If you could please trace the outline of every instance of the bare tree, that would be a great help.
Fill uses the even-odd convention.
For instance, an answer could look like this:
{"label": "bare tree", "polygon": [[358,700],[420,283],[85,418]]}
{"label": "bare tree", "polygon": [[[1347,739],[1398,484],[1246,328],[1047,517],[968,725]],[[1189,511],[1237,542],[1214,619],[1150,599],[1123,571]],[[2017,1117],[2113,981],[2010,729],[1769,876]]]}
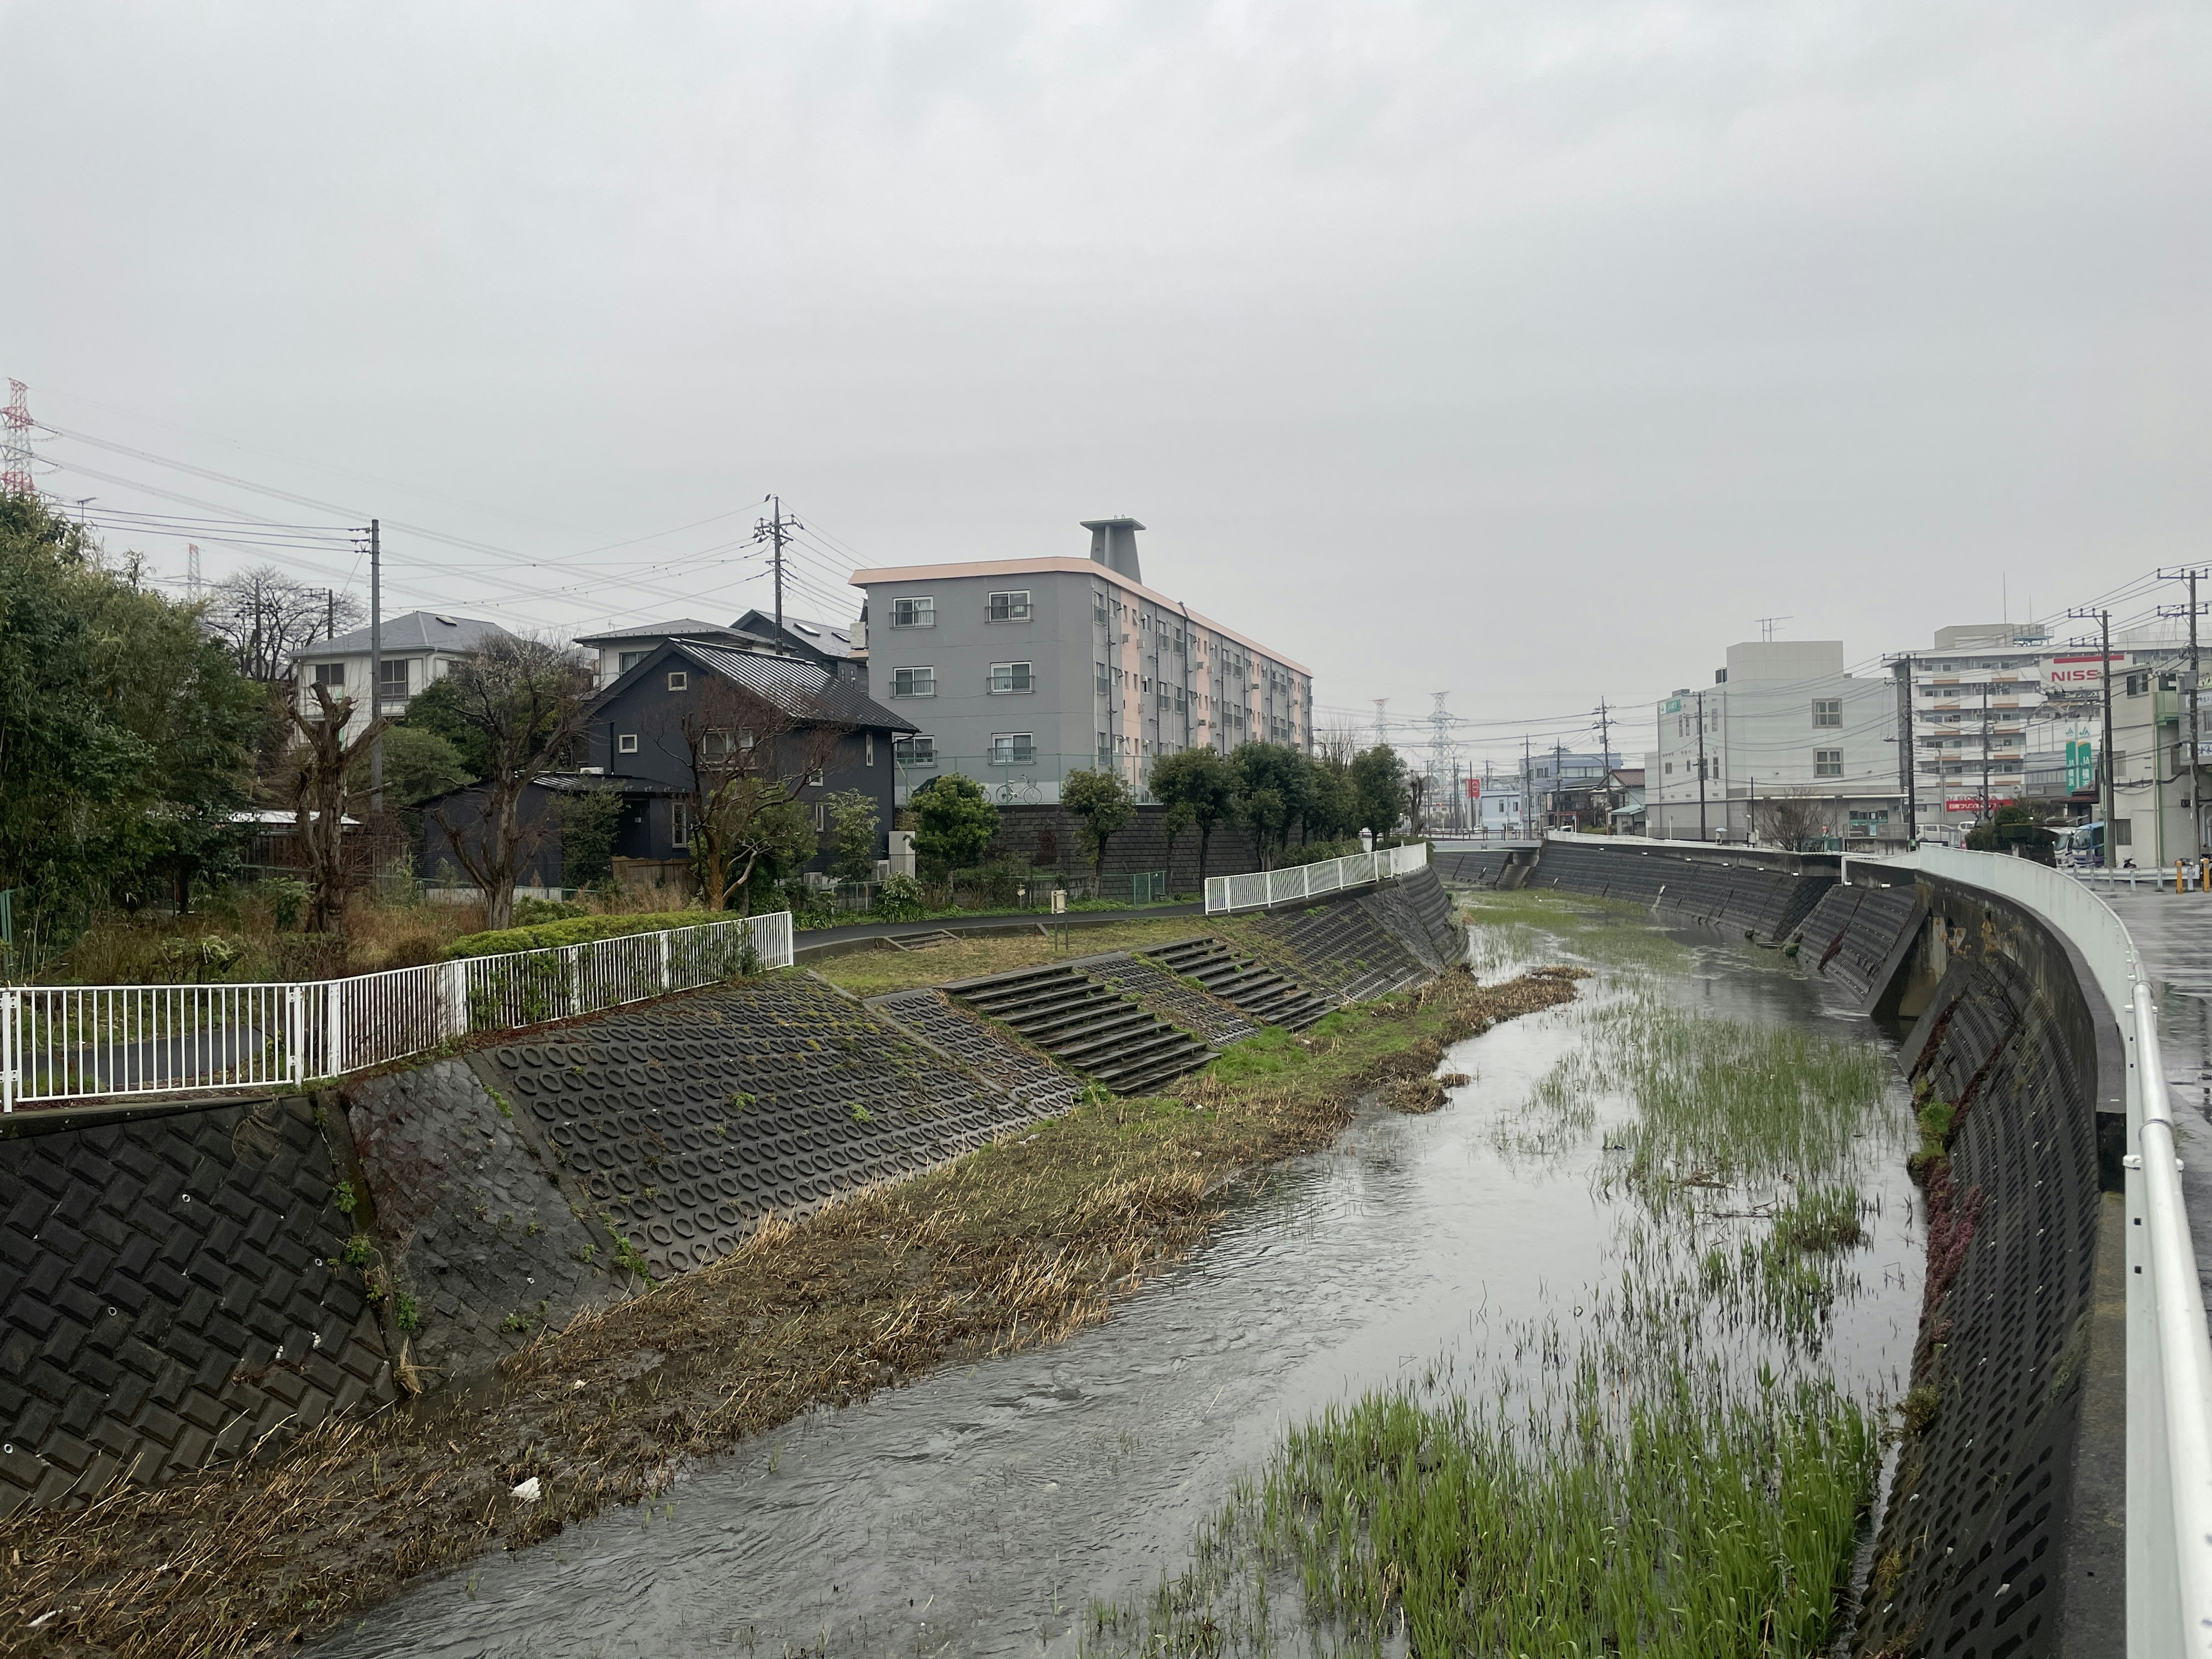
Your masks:
{"label": "bare tree", "polygon": [[691,860],[705,908],[725,910],[733,892],[749,914],[755,873],[805,860],[819,846],[817,833],[799,795],[803,787],[824,778],[839,742],[852,727],[825,714],[814,698],[794,691],[775,699],[718,675],[706,678],[695,700],[678,720],[673,740],[680,744],[690,777],[684,805],[690,814]]}
{"label": "bare tree", "polygon": [[265,563],[236,574],[213,585],[204,613],[206,623],[229,647],[245,677],[270,683],[289,680],[296,660],[315,640],[333,630],[350,630],[364,618],[361,605],[349,597],[311,586]]}
{"label": "bare tree", "polygon": [[331,932],[342,925],[349,872],[344,843],[344,820],[353,796],[349,779],[355,761],[392,722],[384,717],[372,720],[349,742],[344,731],[353,707],[350,698],[333,699],[324,685],[312,687],[318,708],[312,714],[302,712],[295,702],[286,704],[292,723],[302,741],[293,759],[290,793],[297,836],[307,864],[311,896],[308,931]]}
{"label": "bare tree", "polygon": [[1335,764],[1347,767],[1362,749],[1362,729],[1349,721],[1340,720],[1328,722],[1317,727],[1315,735],[1315,751],[1317,757]]}
{"label": "bare tree", "polygon": [[516,880],[541,841],[544,825],[521,817],[521,797],[532,779],[566,763],[580,738],[593,690],[593,677],[586,660],[566,648],[539,639],[505,636],[493,638],[453,666],[447,681],[458,717],[480,736],[489,766],[487,775],[458,799],[476,807],[474,818],[457,824],[446,806],[432,813],[460,866],[484,895],[488,928],[511,927]]}
{"label": "bare tree", "polygon": [[1819,838],[1823,834],[1823,799],[1812,793],[1790,792],[1769,795],[1759,801],[1755,816],[1755,834],[1784,850],[1803,850],[1807,843]]}

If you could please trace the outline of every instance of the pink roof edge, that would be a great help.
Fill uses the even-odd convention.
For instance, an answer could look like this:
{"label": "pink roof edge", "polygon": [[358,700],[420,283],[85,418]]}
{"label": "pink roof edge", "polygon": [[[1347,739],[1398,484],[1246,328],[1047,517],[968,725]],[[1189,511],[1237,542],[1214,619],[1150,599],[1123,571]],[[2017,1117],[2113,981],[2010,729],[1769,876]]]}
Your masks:
{"label": "pink roof edge", "polygon": [[1042,573],[1091,574],[1145,597],[1260,653],[1311,679],[1311,669],[1185,606],[1182,603],[1090,559],[1060,556],[855,570],[848,580],[851,586],[945,579]]}

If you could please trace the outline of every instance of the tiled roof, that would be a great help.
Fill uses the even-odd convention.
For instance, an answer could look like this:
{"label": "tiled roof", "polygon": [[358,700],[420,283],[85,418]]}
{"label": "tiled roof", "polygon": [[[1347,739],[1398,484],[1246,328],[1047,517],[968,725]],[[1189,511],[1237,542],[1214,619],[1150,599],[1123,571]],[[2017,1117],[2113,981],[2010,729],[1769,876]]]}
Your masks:
{"label": "tiled roof", "polygon": [[872,699],[853,682],[831,672],[809,659],[730,649],[704,641],[673,641],[671,645],[706,671],[721,676],[761,696],[791,715],[854,726],[911,732],[919,728]]}
{"label": "tiled roof", "polygon": [[721,624],[688,617],[667,622],[615,629],[577,638],[575,644],[586,646],[610,644],[635,640],[656,641],[675,637],[735,635],[735,629]]}
{"label": "tiled roof", "polygon": [[[386,656],[405,655],[426,651],[465,652],[475,649],[488,638],[507,635],[507,630],[490,621],[418,611],[384,620],[381,625],[381,650]],[[328,641],[312,643],[300,652],[302,659],[364,654],[370,651],[370,629],[363,627]]]}

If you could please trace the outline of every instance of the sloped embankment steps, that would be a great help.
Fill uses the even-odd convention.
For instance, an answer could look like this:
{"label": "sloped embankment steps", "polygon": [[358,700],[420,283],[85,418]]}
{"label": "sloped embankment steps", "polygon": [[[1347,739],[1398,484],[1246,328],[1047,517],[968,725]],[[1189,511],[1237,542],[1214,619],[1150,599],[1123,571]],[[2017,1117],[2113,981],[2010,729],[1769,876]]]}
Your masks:
{"label": "sloped embankment steps", "polygon": [[1212,1056],[1206,1046],[1073,966],[1064,963],[949,983],[941,988],[950,995],[1007,1025],[1064,1064],[1089,1074],[1118,1094],[1140,1094],[1195,1068]]}
{"label": "sloped embankment steps", "polygon": [[1169,970],[1199,984],[1213,995],[1264,1023],[1304,1030],[1331,1010],[1332,1005],[1282,975],[1234,956],[1218,939],[1202,935],[1144,953]]}

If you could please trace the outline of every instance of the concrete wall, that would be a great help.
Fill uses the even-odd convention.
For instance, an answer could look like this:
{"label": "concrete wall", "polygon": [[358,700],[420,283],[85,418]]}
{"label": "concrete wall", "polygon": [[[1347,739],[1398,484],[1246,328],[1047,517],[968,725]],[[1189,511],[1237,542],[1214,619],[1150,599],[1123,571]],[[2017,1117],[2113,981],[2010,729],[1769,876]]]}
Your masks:
{"label": "concrete wall", "polygon": [[343,1261],[354,1220],[338,1204],[343,1152],[334,1155],[324,1109],[297,1097],[196,1107],[18,1115],[6,1121],[0,1157],[0,1514],[89,1495],[118,1476],[157,1485],[240,1451],[265,1435],[311,1425],[329,1414],[394,1398],[391,1344],[360,1270]]}
{"label": "concrete wall", "polygon": [[[994,854],[1075,876],[1089,876],[1093,870],[1078,819],[1057,805],[1001,807],[1000,832],[993,846]],[[1166,807],[1139,806],[1136,821],[1109,840],[1105,864],[1109,896],[1115,890],[1111,878],[1135,872],[1169,870],[1170,892],[1199,892],[1200,837],[1195,829],[1186,829],[1175,842],[1171,856],[1163,823]],[[1224,824],[1215,830],[1208,850],[1205,873],[1211,877],[1248,872],[1261,867],[1246,831],[1237,825]]]}

